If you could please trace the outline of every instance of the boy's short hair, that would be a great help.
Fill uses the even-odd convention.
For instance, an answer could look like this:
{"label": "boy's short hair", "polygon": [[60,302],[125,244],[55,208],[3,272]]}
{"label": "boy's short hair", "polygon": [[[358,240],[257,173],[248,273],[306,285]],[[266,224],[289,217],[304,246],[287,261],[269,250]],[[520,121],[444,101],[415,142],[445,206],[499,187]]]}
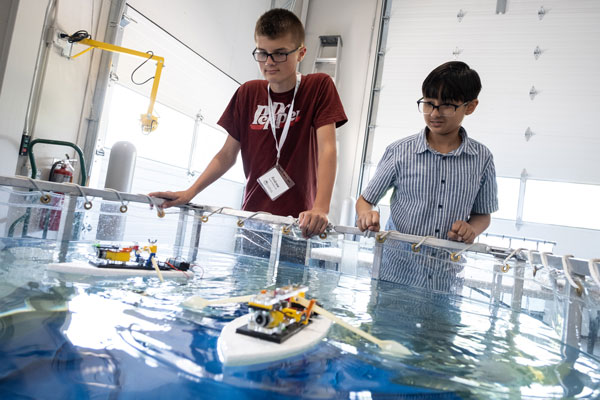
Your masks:
{"label": "boy's short hair", "polygon": [[452,101],[465,102],[473,100],[477,98],[482,86],[479,76],[476,71],[470,68],[466,63],[458,61],[451,61],[443,64],[431,71],[424,81],[422,87],[422,93],[424,97],[435,99],[440,99],[443,101]]}
{"label": "boy's short hair", "polygon": [[295,14],[285,9],[277,8],[276,9],[272,9],[263,14],[257,21],[255,29],[255,38],[258,36],[265,36],[271,39],[276,39],[291,33],[293,39],[299,47],[304,44],[305,36],[304,28],[301,22]]}

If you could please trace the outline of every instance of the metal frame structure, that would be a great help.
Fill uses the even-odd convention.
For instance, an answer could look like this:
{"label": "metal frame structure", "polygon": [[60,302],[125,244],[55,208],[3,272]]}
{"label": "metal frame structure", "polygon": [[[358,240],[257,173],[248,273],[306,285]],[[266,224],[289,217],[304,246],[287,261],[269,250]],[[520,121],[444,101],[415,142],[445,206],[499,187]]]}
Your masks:
{"label": "metal frame structure", "polygon": [[[383,244],[387,238],[414,244],[420,243],[428,246],[442,248],[462,253],[466,251],[487,254],[505,258],[509,256],[514,257],[520,261],[528,261],[535,264],[542,264],[559,270],[563,269],[563,257],[559,255],[541,253],[536,251],[528,253],[526,249],[514,249],[492,246],[482,243],[468,244],[431,237],[426,237],[401,233],[396,231],[380,232],[360,232],[358,228],[340,225],[330,225],[327,230],[331,234],[356,235],[376,238],[376,246]],[[191,203],[178,208],[191,210],[199,215],[207,213],[215,213],[237,217],[245,219],[249,218],[267,223],[285,226],[292,225],[296,222],[295,218],[240,210],[235,210],[230,208],[201,205]],[[25,189],[62,193],[73,196],[82,196],[81,186],[32,179],[16,176],[12,177],[0,176],[0,185]],[[137,194],[84,187],[85,195],[110,201],[143,203],[155,206],[160,206],[164,200],[156,198],[150,198],[144,194]],[[588,259],[573,258],[569,259],[571,270],[575,275],[590,276]],[[186,218],[182,218],[181,223],[185,222]]]}
{"label": "metal frame structure", "polygon": [[[513,309],[521,310],[522,301],[524,296],[547,298],[549,293],[537,293],[524,289],[524,280],[525,268],[542,265],[552,270],[562,270],[567,280],[562,295],[568,300],[568,304],[562,316],[565,326],[562,332],[564,344],[578,346],[582,323],[582,315],[586,306],[585,297],[591,294],[582,284],[589,275],[596,281],[598,273],[592,270],[598,260],[587,260],[522,249],[512,249],[490,246],[483,243],[467,244],[442,239],[405,234],[393,231],[371,232],[360,232],[356,227],[336,226],[330,224],[326,231],[328,235],[338,235],[342,238],[363,236],[375,238],[373,252],[374,256],[371,272],[371,279],[378,279],[384,245],[388,239],[409,243],[413,246],[426,246],[448,250],[451,261],[459,261],[461,253],[468,252],[487,254],[502,260],[495,264],[493,282],[467,281],[470,286],[479,287],[490,290],[490,298],[498,301],[502,293],[512,291],[511,304]],[[176,237],[174,243],[174,250],[177,256],[181,256],[186,242],[186,226],[192,221],[188,259],[196,259],[198,252],[203,223],[208,221],[208,217],[214,214],[228,215],[238,218],[238,226],[243,227],[245,221],[251,219],[274,226],[268,265],[277,270],[282,236],[289,233],[290,226],[297,225],[297,219],[258,212],[251,212],[227,208],[192,204],[178,207],[183,211],[179,215]],[[0,186],[4,186],[43,192],[56,192],[65,194],[67,216],[59,231],[57,240],[61,243],[59,260],[66,259],[68,244],[73,238],[78,226],[74,212],[78,197],[95,197],[110,201],[143,203],[156,206],[159,216],[162,211],[159,207],[163,200],[144,195],[91,188],[83,188],[78,185],[35,180],[30,178],[0,176]],[[513,268],[514,285],[510,286],[502,285],[502,277]],[[558,288],[556,277],[551,275],[552,287]],[[307,250],[307,260],[311,255]]]}

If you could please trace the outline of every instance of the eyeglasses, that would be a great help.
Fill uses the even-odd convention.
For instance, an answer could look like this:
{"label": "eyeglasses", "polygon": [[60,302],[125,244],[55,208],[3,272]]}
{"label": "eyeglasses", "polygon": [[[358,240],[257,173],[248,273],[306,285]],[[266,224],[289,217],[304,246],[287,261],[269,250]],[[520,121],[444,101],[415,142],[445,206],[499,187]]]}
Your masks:
{"label": "eyeglasses", "polygon": [[419,111],[424,114],[431,114],[435,108],[440,115],[445,117],[449,117],[454,116],[457,109],[468,104],[470,101],[464,103],[459,105],[451,104],[448,103],[439,105],[437,106],[427,101],[423,101],[423,97],[417,101]]}
{"label": "eyeglasses", "polygon": [[276,63],[279,63],[287,61],[287,56],[299,50],[304,46],[300,46],[292,51],[286,52],[282,52],[280,51],[272,53],[269,53],[262,50],[255,49],[252,53],[255,60],[259,62],[266,62],[268,59],[268,57],[271,57],[272,61]]}

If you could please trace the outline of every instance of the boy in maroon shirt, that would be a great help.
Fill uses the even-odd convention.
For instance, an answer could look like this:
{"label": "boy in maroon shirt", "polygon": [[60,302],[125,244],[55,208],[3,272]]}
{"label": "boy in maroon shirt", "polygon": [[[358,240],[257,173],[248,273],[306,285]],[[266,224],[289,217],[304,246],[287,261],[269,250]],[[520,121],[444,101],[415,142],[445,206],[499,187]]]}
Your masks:
{"label": "boy in maroon shirt", "polygon": [[272,9],[261,16],[257,22],[255,32],[256,48],[253,55],[265,80],[249,81],[238,88],[218,123],[229,133],[225,144],[192,186],[186,190],[175,192],[155,192],[150,195],[167,199],[163,204],[163,208],[188,203],[196,195],[221,176],[234,165],[240,150],[246,179],[245,193],[242,209],[249,211],[265,211],[273,214],[297,217],[304,236],[308,237],[324,232],[328,222],[328,215],[336,171],[336,144],[335,129],[346,122],[347,118],[332,79],[326,74],[317,73],[303,76],[296,73],[297,65],[305,56],[304,29],[300,21],[292,12],[282,9]]}

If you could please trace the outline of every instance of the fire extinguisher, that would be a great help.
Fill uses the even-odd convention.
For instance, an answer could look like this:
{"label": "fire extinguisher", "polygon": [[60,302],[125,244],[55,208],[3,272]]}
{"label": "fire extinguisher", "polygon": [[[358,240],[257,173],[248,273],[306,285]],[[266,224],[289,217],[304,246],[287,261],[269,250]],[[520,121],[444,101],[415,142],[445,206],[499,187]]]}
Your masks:
{"label": "fire extinguisher", "polygon": [[72,160],[66,159],[58,161],[53,164],[50,170],[49,181],[61,183],[69,182],[73,182],[73,172],[74,170],[70,163]]}
{"label": "fire extinguisher", "polygon": [[[53,163],[49,175],[49,181],[61,183],[70,183],[73,179],[74,169],[71,162],[76,160],[70,160],[67,154],[65,159]],[[58,231],[60,224],[61,210],[43,210],[40,222],[40,228],[52,231]],[[64,196],[53,196],[49,205],[58,208],[62,207]]]}

